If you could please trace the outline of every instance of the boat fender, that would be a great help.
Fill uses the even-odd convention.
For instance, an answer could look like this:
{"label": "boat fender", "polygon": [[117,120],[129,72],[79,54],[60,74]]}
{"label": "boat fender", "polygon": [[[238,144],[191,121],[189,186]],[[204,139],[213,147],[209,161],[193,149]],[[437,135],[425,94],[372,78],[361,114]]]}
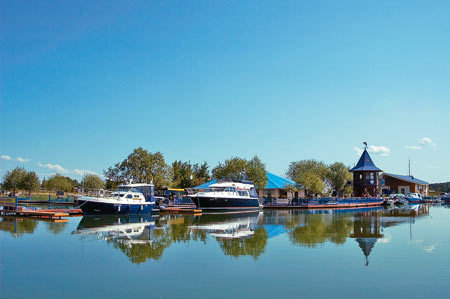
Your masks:
{"label": "boat fender", "polygon": [[99,196],[104,197],[105,193],[105,190],[103,189],[101,189],[97,192],[99,192]]}

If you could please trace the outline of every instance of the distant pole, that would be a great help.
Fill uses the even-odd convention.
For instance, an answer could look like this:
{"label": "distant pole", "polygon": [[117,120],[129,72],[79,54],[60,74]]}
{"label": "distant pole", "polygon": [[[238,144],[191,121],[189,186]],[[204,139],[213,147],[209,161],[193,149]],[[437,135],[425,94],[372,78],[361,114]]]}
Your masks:
{"label": "distant pole", "polygon": [[86,175],[86,173],[84,170],[82,181],[82,195],[84,195],[84,182],[85,180],[84,179]]}
{"label": "distant pole", "polygon": [[411,176],[411,160],[409,157],[408,162],[408,176]]}

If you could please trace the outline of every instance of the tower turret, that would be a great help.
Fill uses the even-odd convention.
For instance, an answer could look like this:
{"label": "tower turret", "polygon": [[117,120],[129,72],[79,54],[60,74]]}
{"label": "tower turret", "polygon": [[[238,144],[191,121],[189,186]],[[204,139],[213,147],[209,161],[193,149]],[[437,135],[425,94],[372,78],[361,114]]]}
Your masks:
{"label": "tower turret", "polygon": [[351,169],[350,172],[353,172],[353,179],[354,197],[376,197],[377,195],[380,184],[379,181],[379,173],[383,171],[376,167],[373,162],[367,150],[367,145],[368,144],[364,143],[366,146],[356,166]]}

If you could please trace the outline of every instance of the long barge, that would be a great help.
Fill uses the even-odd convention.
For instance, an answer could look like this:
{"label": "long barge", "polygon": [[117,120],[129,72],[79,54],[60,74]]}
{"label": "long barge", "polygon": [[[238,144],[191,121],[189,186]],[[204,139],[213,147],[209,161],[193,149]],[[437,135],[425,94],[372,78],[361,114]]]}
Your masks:
{"label": "long barge", "polygon": [[264,209],[343,209],[348,208],[371,207],[375,207],[383,205],[384,199],[382,198],[338,198],[334,199],[330,198],[321,198],[312,200],[298,204],[268,204],[264,205]]}

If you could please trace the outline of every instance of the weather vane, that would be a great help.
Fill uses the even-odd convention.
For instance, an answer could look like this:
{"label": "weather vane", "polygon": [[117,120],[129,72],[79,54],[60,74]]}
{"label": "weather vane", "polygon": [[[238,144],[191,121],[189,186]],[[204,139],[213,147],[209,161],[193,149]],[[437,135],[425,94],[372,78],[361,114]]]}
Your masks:
{"label": "weather vane", "polygon": [[364,146],[365,144],[365,149],[367,149],[367,145],[368,147],[367,142],[363,142]]}

